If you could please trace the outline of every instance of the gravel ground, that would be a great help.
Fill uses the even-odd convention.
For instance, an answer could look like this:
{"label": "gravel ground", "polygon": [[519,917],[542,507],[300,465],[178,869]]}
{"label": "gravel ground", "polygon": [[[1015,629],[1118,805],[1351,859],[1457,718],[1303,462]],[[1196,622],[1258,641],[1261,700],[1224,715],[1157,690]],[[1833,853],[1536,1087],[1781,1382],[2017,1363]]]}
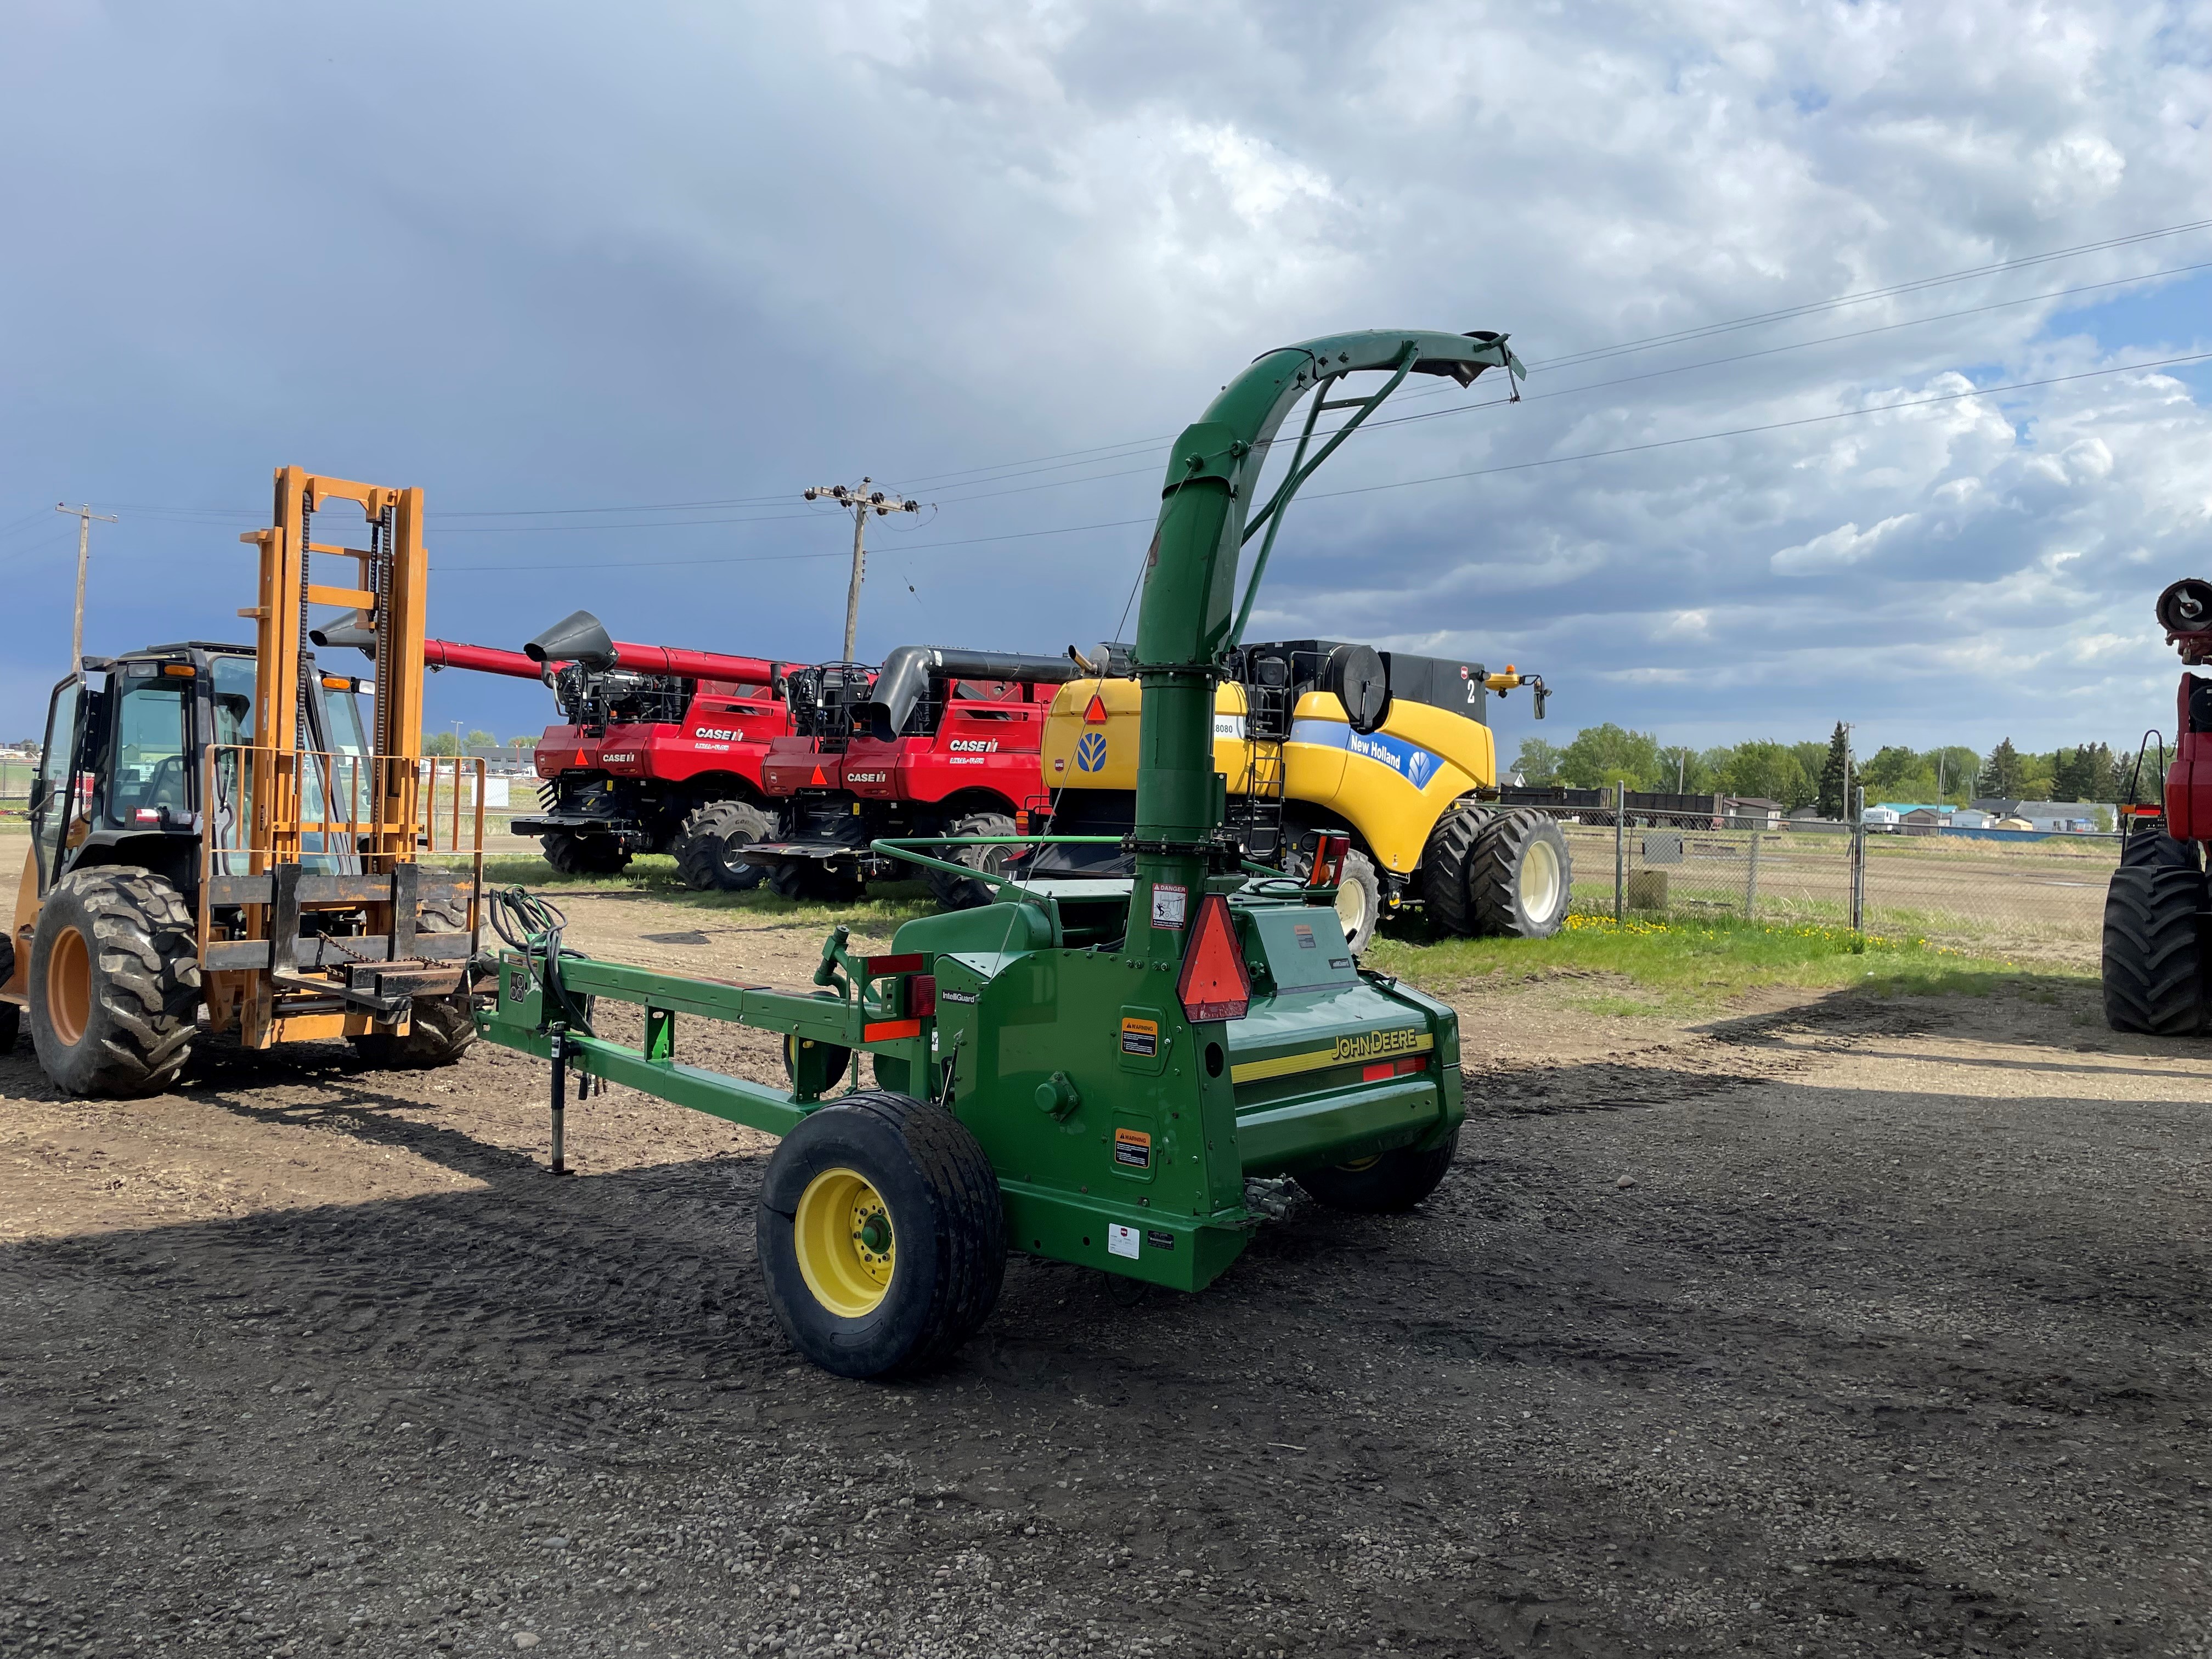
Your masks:
{"label": "gravel ground", "polygon": [[[485,1046],[441,1074],[364,1073],[339,1048],[211,1064],[180,1092],[131,1106],[54,1100],[23,1042],[0,1073],[0,1653],[720,1655],[2204,1654],[2212,1629],[2205,1126],[2212,1049],[2113,1037],[2081,987],[1938,1002],[1771,997],[1698,1026],[1584,1012],[1589,982],[1559,980],[1463,1003],[1475,1121],[1447,1184],[1413,1217],[1350,1218],[1272,1186],[1256,1195],[1277,1217],[1221,1283],[1192,1298],[1018,1257],[990,1325],[945,1373],[898,1385],[845,1383],[794,1364],[757,1288],[750,1210],[769,1142],[621,1091],[571,1112],[574,1180],[545,1173],[541,1072]],[[573,902],[573,940],[633,959],[795,979],[814,958],[816,934],[617,895]],[[772,1051],[752,1036],[686,1030],[692,1058],[763,1073]]]}

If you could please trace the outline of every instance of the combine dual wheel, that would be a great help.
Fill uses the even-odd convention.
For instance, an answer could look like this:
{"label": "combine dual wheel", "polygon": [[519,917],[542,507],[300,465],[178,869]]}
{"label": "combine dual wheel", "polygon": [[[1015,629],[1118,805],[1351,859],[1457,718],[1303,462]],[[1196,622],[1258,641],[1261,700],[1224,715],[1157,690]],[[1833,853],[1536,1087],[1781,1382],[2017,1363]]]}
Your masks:
{"label": "combine dual wheel", "polygon": [[775,838],[777,826],[767,812],[744,801],[716,800],[700,805],[684,818],[672,848],[683,884],[695,890],[746,891],[757,886],[767,872],[763,866],[741,861],[738,855],[745,846]]}
{"label": "combine dual wheel", "polygon": [[1002,1197],[989,1161],[972,1133],[944,1108],[888,1091],[859,1092],[812,1112],[784,1138],[769,1162],[757,1213],[757,1250],[772,1307],[790,1340],[809,1359],[835,1374],[856,1378],[925,1370],[944,1359],[981,1326],[996,1301],[1007,1250]]}
{"label": "combine dual wheel", "polygon": [[2206,1029],[2207,1012],[2197,916],[2206,908],[2207,885],[2196,845],[2153,830],[2133,834],[2123,843],[2122,861],[2111,880],[2103,924],[2102,980],[2107,1023],[2112,1030],[2164,1036],[2193,1036]]}
{"label": "combine dual wheel", "polygon": [[58,882],[40,910],[28,976],[30,1022],[34,1046],[45,1073],[65,1093],[125,1097],[157,1092],[173,1083],[188,1060],[201,993],[193,916],[170,882],[138,867],[115,866],[75,872]]}
{"label": "combine dual wheel", "polygon": [[631,856],[611,835],[584,835],[562,830],[546,833],[542,841],[545,860],[556,872],[570,877],[618,874],[629,863]]}
{"label": "combine dual wheel", "polygon": [[1431,832],[1422,859],[1423,897],[1431,916],[1451,933],[1542,939],[1554,933],[1563,923],[1570,904],[1572,874],[1571,856],[1559,828],[1547,815],[1528,808],[1494,813],[1470,805],[1448,811]]}

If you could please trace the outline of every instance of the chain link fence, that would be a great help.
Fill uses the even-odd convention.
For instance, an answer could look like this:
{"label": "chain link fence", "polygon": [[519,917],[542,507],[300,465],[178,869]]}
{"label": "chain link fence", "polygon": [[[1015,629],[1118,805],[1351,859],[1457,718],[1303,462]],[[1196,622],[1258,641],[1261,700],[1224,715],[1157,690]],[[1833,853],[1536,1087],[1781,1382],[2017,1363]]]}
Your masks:
{"label": "chain link fence", "polygon": [[1761,923],[1839,925],[1879,934],[1914,937],[1978,954],[2094,964],[2099,957],[2105,896],[2123,837],[2116,834],[1918,831],[1627,808],[1596,811],[1548,809],[1567,841],[1574,866],[1573,911],[1611,917],[1731,918]]}

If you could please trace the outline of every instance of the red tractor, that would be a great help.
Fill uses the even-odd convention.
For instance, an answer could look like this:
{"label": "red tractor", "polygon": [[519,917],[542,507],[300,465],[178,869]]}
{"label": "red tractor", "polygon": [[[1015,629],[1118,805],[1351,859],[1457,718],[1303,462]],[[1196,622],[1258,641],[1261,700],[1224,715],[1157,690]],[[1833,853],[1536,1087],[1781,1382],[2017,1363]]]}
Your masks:
{"label": "red tractor", "polygon": [[[766,792],[786,805],[784,837],[748,847],[738,855],[766,870],[772,887],[785,896],[832,901],[855,897],[872,877],[903,878],[909,867],[868,851],[876,838],[904,836],[1000,836],[1021,834],[1048,805],[1038,753],[1054,689],[1085,671],[1071,659],[908,646],[892,650],[878,672],[845,663],[788,672],[787,679],[794,734],[771,743],[762,775]],[[927,879],[941,905],[958,909],[988,901],[993,889],[984,879],[932,871]],[[968,846],[947,855],[980,872],[998,870],[1016,848]]]}
{"label": "red tractor", "polygon": [[[2162,810],[2122,805],[2124,837],[2108,894],[2103,924],[2102,978],[2107,1023],[2115,1030],[2170,1036],[2192,1036],[2205,1030],[2212,1008],[2206,985],[2212,958],[2205,860],[2200,843],[2212,842],[2212,680],[2185,672],[2178,691],[2176,750],[2164,779]],[[2191,668],[2212,660],[2212,582],[2190,578],[2170,585],[2157,602],[2156,615],[2168,641]],[[2131,804],[2136,796],[2132,777],[2125,792]]]}
{"label": "red tractor", "polygon": [[744,890],[759,884],[763,870],[737,856],[743,847],[774,836],[775,825],[762,786],[762,764],[772,742],[792,730],[783,694],[784,665],[767,659],[613,641],[596,617],[580,610],[524,647],[533,673],[552,688],[567,722],[545,728],[536,750],[543,810],[512,823],[514,833],[541,837],[548,863],[566,874],[616,874],[639,852],[672,853],[682,880],[694,889]]}

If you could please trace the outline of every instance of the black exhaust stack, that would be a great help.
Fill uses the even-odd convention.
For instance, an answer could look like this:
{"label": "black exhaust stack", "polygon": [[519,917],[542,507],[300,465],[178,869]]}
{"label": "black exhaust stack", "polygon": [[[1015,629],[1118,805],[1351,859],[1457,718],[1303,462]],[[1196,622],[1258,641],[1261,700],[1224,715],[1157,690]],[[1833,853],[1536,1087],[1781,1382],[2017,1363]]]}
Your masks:
{"label": "black exhaust stack", "polygon": [[958,678],[1056,684],[1078,678],[1084,670],[1069,658],[908,646],[894,648],[884,659],[864,711],[872,735],[880,741],[898,737],[917,703],[924,699],[933,678]]}

